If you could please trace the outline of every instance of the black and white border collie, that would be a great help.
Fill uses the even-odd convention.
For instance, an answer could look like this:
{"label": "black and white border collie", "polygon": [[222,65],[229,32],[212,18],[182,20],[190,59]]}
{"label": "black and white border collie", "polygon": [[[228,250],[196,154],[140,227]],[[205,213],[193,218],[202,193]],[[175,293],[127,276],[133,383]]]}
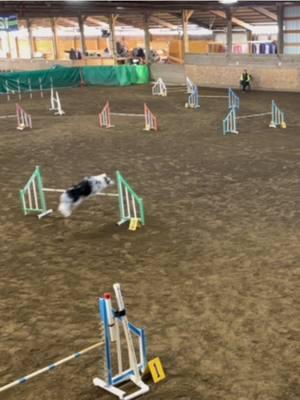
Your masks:
{"label": "black and white border collie", "polygon": [[102,174],[97,176],[91,176],[84,178],[81,182],[62,193],[60,197],[60,203],[58,207],[59,212],[65,217],[69,217],[72,213],[82,202],[88,198],[101,192],[110,186],[114,184],[113,180],[105,174]]}

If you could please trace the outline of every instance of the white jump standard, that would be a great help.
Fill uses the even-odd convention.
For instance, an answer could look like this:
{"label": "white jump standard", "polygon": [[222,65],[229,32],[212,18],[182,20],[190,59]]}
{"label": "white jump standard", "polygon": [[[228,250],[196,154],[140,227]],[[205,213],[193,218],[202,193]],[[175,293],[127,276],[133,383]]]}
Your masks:
{"label": "white jump standard", "polygon": [[32,121],[30,113],[29,115],[17,102],[16,107],[16,111],[17,125],[17,129],[20,130],[25,130],[23,129],[28,128],[32,129]]}
{"label": "white jump standard", "polygon": [[272,109],[271,113],[272,117],[269,127],[274,128],[280,127],[282,128],[286,128],[285,116],[283,112],[281,111],[273,99],[272,101]]}
{"label": "white jump standard", "polygon": [[194,85],[191,93],[188,97],[188,101],[185,103],[185,107],[187,108],[198,109],[200,108],[200,100],[197,86],[195,85]]}
{"label": "white jump standard", "polygon": [[228,90],[228,108],[230,109],[234,108],[238,110],[239,110],[240,106],[240,100],[239,98],[230,87]]}
{"label": "white jump standard", "polygon": [[195,86],[194,84],[189,77],[186,77],[186,85],[187,93],[190,94],[193,92],[193,87]]}
{"label": "white jump standard", "polygon": [[109,101],[107,100],[102,110],[98,115],[99,123],[99,127],[109,128],[114,127],[111,123],[111,114],[110,110]]}
{"label": "white jump standard", "polygon": [[51,99],[50,97],[51,107],[48,109],[51,111],[55,111],[53,115],[57,115],[61,116],[65,114],[65,113],[62,109],[59,95],[57,91],[56,90],[54,94],[54,90],[52,86],[51,89]]}
{"label": "white jump standard", "polygon": [[[113,309],[111,303],[111,294],[105,294],[104,297],[99,299],[99,308],[102,324],[104,328],[105,350],[105,361],[106,379],[96,378],[93,381],[94,385],[100,387],[121,399],[126,400],[130,400],[149,392],[149,386],[142,381],[141,375],[145,370],[147,365],[145,332],[128,322],[127,315],[119,283],[113,285],[118,307],[117,311]],[[120,328],[123,327],[127,350],[128,354],[129,368],[124,371],[123,364],[121,345]],[[129,381],[133,383],[139,388],[134,392],[129,394],[115,386]],[[118,374],[113,375],[113,361],[112,356],[113,354],[112,343],[116,343],[116,358],[118,369]],[[138,338],[139,346],[139,361],[137,358],[133,341],[132,334]]]}
{"label": "white jump standard", "polygon": [[163,78],[158,78],[158,79],[154,84],[152,88],[152,95],[165,96],[167,96],[167,88],[165,84],[162,79]]}
{"label": "white jump standard", "polygon": [[38,165],[35,170],[26,184],[23,189],[20,190],[20,197],[23,211],[24,215],[33,214],[37,214],[39,219],[43,217],[52,213],[54,211],[51,209],[47,209],[46,200],[43,187],[43,182],[41,172]]}
{"label": "white jump standard", "polygon": [[148,131],[155,130],[153,131],[158,131],[159,126],[158,125],[158,121],[157,117],[153,114],[145,102],[144,105],[144,112],[145,126],[144,130]]}
{"label": "white jump standard", "polygon": [[225,119],[223,121],[223,135],[226,135],[231,133],[234,134],[238,134],[239,132],[237,131],[236,114],[236,109],[234,108],[232,108],[229,112]]}

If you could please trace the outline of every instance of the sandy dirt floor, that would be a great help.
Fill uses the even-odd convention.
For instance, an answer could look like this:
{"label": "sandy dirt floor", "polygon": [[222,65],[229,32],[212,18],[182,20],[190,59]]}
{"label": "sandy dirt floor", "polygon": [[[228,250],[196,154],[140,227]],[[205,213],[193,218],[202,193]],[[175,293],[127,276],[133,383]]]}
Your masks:
{"label": "sandy dirt floor", "polygon": [[[43,101],[36,93],[33,100],[25,99],[21,102],[33,118],[33,131],[17,132],[15,119],[0,119],[1,202],[0,207],[0,317],[0,386],[96,342],[99,338],[98,297],[111,290],[114,282],[122,283],[130,321],[147,329],[149,357],[160,356],[168,378],[158,385],[151,384],[151,392],[143,398],[152,400],[299,400],[299,296],[300,226],[299,198],[300,190],[300,94],[252,92],[248,94],[241,93],[241,115],[270,111],[271,99],[275,99],[286,113],[288,129],[270,129],[270,116],[239,120],[239,135],[222,136],[222,120],[227,112],[227,99],[202,98],[200,111],[184,109],[186,94],[173,91],[167,98],[151,97],[151,86],[124,88],[82,88],[60,91],[65,117],[55,117],[49,110],[49,95]],[[106,173],[113,176],[119,169],[145,201],[146,226],[135,232],[129,232],[126,226],[118,227],[118,205],[116,199],[99,197],[88,200],[67,221],[57,214],[39,221],[36,216],[23,216],[18,193],[37,165],[41,165],[45,187],[66,188],[88,175]],[[0,394],[1,400],[106,400],[114,398],[92,384],[92,379],[103,372],[103,353],[97,350],[30,382]],[[106,98],[110,99],[111,109],[115,112],[142,113],[144,100],[159,118],[161,129],[159,133],[144,132],[142,118],[113,117],[115,128],[108,130],[98,128],[97,115]],[[0,115],[14,114],[14,102],[1,98]],[[49,207],[56,209],[59,196],[49,193],[47,197]],[[200,93],[226,95],[225,91],[203,89]]]}

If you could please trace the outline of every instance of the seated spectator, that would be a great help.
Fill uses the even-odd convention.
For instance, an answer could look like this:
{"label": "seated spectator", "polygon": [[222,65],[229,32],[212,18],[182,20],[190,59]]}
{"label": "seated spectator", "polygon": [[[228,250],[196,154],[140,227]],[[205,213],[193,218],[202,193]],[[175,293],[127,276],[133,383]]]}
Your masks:
{"label": "seated spectator", "polygon": [[246,89],[250,90],[251,88],[250,84],[251,84],[252,77],[251,76],[247,71],[247,69],[244,69],[244,71],[241,76],[240,79],[240,85],[242,86],[242,90],[245,91],[246,91]]}
{"label": "seated spectator", "polygon": [[77,49],[75,52],[76,56],[77,61],[78,60],[81,60],[82,59],[82,55],[81,51]]}
{"label": "seated spectator", "polygon": [[118,41],[116,43],[116,49],[118,57],[127,57],[128,55],[128,50],[125,45]]}
{"label": "seated spectator", "polygon": [[105,48],[103,52],[102,57],[111,57],[111,54],[109,49],[107,48]]}

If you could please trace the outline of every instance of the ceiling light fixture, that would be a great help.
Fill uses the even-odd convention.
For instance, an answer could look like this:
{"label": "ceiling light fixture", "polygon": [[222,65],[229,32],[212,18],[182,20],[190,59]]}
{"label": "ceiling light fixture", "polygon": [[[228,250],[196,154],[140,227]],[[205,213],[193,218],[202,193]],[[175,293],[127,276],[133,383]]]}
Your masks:
{"label": "ceiling light fixture", "polygon": [[238,2],[238,0],[219,0],[220,3],[225,4],[233,4]]}

